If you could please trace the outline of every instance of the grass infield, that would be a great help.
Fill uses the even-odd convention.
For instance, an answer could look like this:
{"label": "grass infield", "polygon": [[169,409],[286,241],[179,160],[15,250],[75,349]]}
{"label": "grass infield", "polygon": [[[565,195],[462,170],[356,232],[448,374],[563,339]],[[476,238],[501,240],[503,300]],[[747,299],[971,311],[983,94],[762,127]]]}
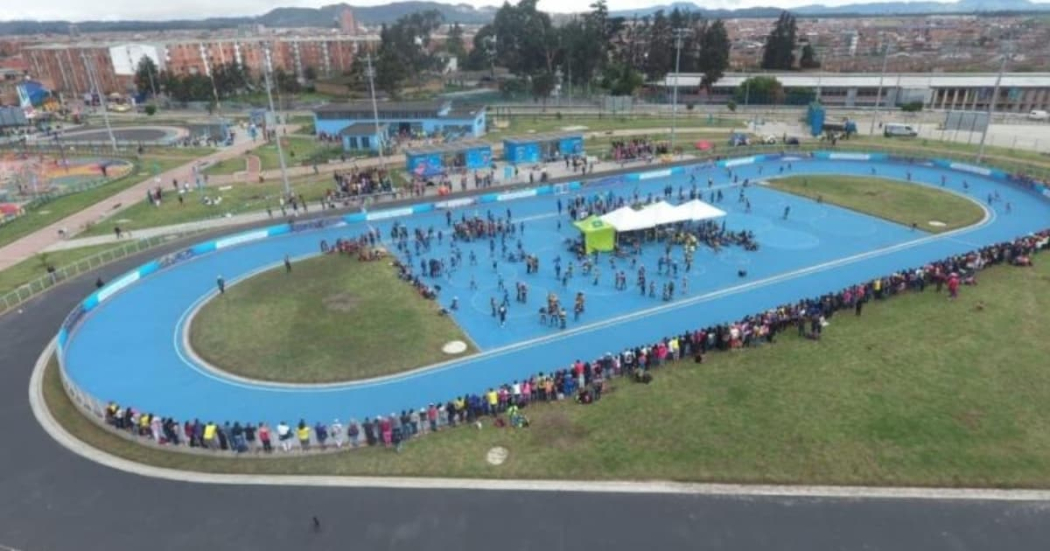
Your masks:
{"label": "grass infield", "polygon": [[[172,468],[239,473],[590,479],[654,479],[758,483],[837,484],[1050,488],[1050,372],[1044,368],[1050,345],[1043,332],[1050,320],[1050,257],[1036,256],[1036,268],[996,267],[981,273],[978,287],[964,287],[954,303],[931,290],[871,304],[860,318],[844,313],[834,316],[819,343],[784,333],[774,345],[732,353],[711,354],[703,365],[682,363],[657,370],[653,384],[644,386],[618,380],[600,402],[589,406],[564,403],[528,407],[533,426],[529,429],[457,428],[407,442],[401,454],[375,448],[322,456],[283,455],[281,459],[251,461],[172,453],[137,444],[103,430],[82,416],[64,395],[54,363],[44,379],[46,402],[62,425],[85,442],[131,460]],[[487,465],[484,454],[494,446],[505,446],[511,453],[502,466]]]}
{"label": "grass infield", "polygon": [[[246,377],[275,381],[304,382],[329,382],[368,378],[401,372],[451,359],[440,349],[451,340],[469,341],[451,318],[438,315],[438,304],[420,296],[411,285],[398,279],[388,261],[362,262],[347,255],[327,255],[294,263],[291,274],[282,267],[259,274],[228,288],[225,294],[210,301],[196,314],[190,329],[190,345],[205,360],[222,369]],[[468,343],[468,354],[476,350]]]}
{"label": "grass infield", "polygon": [[[939,233],[973,225],[984,218],[984,210],[972,201],[932,187],[873,177],[831,176],[791,176],[769,180],[768,187],[816,200],[820,199],[826,202],[908,226],[914,223],[922,230],[932,233]],[[930,225],[931,220],[942,224]]]}

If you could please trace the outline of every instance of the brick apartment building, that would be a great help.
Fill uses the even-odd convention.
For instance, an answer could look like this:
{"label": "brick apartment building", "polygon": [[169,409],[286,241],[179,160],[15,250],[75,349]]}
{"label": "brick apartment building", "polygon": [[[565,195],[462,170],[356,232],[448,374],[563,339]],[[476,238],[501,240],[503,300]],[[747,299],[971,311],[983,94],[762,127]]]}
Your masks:
{"label": "brick apartment building", "polygon": [[28,45],[22,50],[31,75],[56,91],[67,95],[87,93],[91,88],[88,71],[93,70],[103,93],[126,92],[133,88],[133,78],[138,61],[144,56],[150,57],[160,69],[179,74],[210,74],[212,67],[231,62],[243,63],[253,74],[261,74],[265,61],[265,47],[270,46],[273,66],[304,80],[309,67],[322,77],[335,76],[349,70],[358,51],[366,43],[379,40],[377,36],[291,36],[248,38],[221,38],[202,40],[182,40],[159,42],[129,42],[117,43],[83,42]]}

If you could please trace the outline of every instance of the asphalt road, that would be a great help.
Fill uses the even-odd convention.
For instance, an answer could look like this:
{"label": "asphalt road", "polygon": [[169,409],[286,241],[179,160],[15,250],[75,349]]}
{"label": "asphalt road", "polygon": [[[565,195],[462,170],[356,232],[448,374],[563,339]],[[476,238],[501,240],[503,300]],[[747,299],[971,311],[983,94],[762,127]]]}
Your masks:
{"label": "asphalt road", "polygon": [[[150,551],[198,549],[286,550],[290,549],[577,550],[757,549],[974,550],[1042,549],[1050,539],[1050,503],[713,497],[707,496],[320,488],[198,485],[189,474],[185,482],[162,481],[123,473],[86,461],[57,444],[37,424],[28,405],[28,383],[33,364],[70,308],[93,289],[94,273],[66,283],[0,319],[0,435],[0,545],[23,551],[91,549]],[[106,280],[166,250],[156,249],[103,268],[102,275]],[[321,531],[313,531],[312,516],[321,518]]]}

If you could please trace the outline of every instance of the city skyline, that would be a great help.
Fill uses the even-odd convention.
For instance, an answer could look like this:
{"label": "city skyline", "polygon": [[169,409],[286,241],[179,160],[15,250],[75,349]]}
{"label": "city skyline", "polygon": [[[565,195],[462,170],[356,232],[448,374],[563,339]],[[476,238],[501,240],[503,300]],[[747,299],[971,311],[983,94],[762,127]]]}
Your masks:
{"label": "city skyline", "polygon": [[[172,4],[143,3],[137,0],[109,0],[102,9],[98,5],[74,0],[53,0],[47,3],[36,4],[26,3],[5,9],[0,16],[0,21],[25,20],[111,21],[130,20],[160,21],[178,19],[203,19],[211,17],[236,17],[261,15],[275,8],[315,8],[336,3],[331,0],[276,0],[264,4],[251,0],[187,0]],[[735,9],[759,7],[794,8],[811,5],[839,6],[874,3],[869,0],[710,0],[702,4],[707,9]],[[540,9],[554,13],[574,13],[588,11],[593,0],[539,0]],[[670,0],[609,0],[608,5],[611,12],[672,4]],[[440,3],[453,5],[466,4],[475,7],[498,7],[502,2],[490,0],[460,0]],[[393,3],[388,0],[363,0],[353,2],[352,7],[365,7]],[[1049,4],[1048,0],[1032,0],[1034,4]],[[925,0],[899,0],[903,3],[912,3]],[[946,4],[956,3],[951,1],[931,0]]]}

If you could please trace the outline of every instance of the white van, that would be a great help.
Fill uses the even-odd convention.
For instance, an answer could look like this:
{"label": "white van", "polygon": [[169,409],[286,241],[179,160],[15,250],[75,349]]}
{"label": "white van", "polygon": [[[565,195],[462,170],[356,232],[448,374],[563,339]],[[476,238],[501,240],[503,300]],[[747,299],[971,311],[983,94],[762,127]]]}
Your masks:
{"label": "white van", "polygon": [[1043,110],[1032,110],[1028,115],[1028,120],[1039,121],[1050,121],[1050,112]]}
{"label": "white van", "polygon": [[917,130],[910,125],[897,123],[889,123],[884,125],[884,137],[914,137],[918,135]]}

